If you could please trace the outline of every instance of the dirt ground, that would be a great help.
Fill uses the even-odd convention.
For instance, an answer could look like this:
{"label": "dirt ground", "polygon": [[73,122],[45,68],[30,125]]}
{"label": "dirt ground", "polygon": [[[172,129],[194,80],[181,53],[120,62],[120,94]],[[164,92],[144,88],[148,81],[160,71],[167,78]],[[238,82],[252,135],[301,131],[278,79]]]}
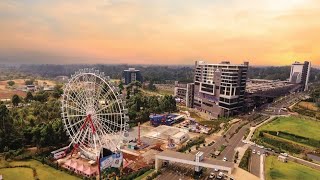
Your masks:
{"label": "dirt ground", "polygon": [[301,101],[298,105],[311,110],[316,111],[319,109],[315,104],[316,103],[302,101],[302,103]]}
{"label": "dirt ground", "polygon": [[[26,92],[25,92],[20,89],[24,88],[25,84],[25,80],[28,80],[26,79],[15,79],[11,80],[14,81],[15,83],[16,84],[12,87],[9,87],[7,83],[9,81],[0,81],[0,99],[11,99],[14,94],[16,94],[20,96],[25,97],[26,96]],[[54,86],[56,83],[54,81],[48,80],[36,80],[38,83],[38,85],[42,86],[46,83],[49,86]]]}

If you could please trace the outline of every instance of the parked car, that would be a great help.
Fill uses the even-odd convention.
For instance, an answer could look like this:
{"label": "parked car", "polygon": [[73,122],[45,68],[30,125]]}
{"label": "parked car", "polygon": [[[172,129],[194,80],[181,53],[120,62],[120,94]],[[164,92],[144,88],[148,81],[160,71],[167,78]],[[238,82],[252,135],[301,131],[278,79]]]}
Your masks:
{"label": "parked car", "polygon": [[217,179],[223,179],[224,178],[224,174],[221,172],[217,175]]}
{"label": "parked car", "polygon": [[209,179],[215,179],[216,175],[213,173],[212,172],[209,176]]}
{"label": "parked car", "polygon": [[260,151],[257,151],[257,155],[260,155]]}
{"label": "parked car", "polygon": [[214,171],[217,172],[220,170],[215,168]]}
{"label": "parked car", "polygon": [[256,152],[255,148],[252,152],[254,155]]}
{"label": "parked car", "polygon": [[224,156],[223,161],[227,161],[227,158],[225,157]]}

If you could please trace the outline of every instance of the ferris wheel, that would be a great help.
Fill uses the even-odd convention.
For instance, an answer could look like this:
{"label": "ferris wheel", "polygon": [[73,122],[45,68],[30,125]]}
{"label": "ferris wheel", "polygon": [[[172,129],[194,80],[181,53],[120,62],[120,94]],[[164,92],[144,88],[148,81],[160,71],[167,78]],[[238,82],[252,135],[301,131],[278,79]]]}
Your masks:
{"label": "ferris wheel", "polygon": [[124,108],[124,104],[119,93],[119,88],[117,88],[110,82],[110,78],[105,76],[104,73],[93,69],[82,69],[74,74],[69,81],[64,87],[64,93],[62,96],[62,117],[65,127],[74,147],[79,149],[83,155],[93,159],[98,156],[102,147],[106,148],[112,151],[118,151],[124,139],[124,137],[127,133],[128,125],[126,122],[128,121],[127,113],[127,109]]}

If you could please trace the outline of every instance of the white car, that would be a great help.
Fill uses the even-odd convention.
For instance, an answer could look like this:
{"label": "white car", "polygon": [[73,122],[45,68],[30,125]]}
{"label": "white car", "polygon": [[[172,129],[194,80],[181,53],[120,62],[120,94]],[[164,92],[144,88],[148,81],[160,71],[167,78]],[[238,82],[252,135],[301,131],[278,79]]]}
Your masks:
{"label": "white car", "polygon": [[223,179],[224,175],[221,171],[217,176],[217,179]]}
{"label": "white car", "polygon": [[254,155],[256,152],[255,148],[252,152]]}
{"label": "white car", "polygon": [[209,179],[215,179],[216,175],[213,173],[211,173],[209,177]]}
{"label": "white car", "polygon": [[214,171],[217,172],[220,170],[215,168]]}
{"label": "white car", "polygon": [[260,155],[260,151],[257,151],[257,155]]}
{"label": "white car", "polygon": [[286,153],[279,153],[282,155],[286,157],[288,157],[288,154]]}
{"label": "white car", "polygon": [[224,156],[223,161],[227,161],[227,158],[225,157]]}

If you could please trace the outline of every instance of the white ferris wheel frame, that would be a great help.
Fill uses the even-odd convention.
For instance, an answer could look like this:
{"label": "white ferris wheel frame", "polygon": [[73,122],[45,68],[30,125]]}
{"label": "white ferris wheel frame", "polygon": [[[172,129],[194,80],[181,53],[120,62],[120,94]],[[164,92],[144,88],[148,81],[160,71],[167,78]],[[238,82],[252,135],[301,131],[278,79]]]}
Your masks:
{"label": "white ferris wheel frame", "polygon": [[116,151],[119,150],[129,127],[127,123],[128,119],[129,119],[127,115],[128,111],[125,107],[125,103],[122,99],[121,94],[119,94],[119,88],[117,88],[110,82],[110,78],[105,76],[104,73],[93,69],[82,69],[72,75],[68,82],[64,87],[64,93],[62,96],[62,118],[65,126],[64,126],[71,140],[71,144],[76,145],[85,156],[93,159],[99,155],[102,147],[106,148],[112,151]]}

